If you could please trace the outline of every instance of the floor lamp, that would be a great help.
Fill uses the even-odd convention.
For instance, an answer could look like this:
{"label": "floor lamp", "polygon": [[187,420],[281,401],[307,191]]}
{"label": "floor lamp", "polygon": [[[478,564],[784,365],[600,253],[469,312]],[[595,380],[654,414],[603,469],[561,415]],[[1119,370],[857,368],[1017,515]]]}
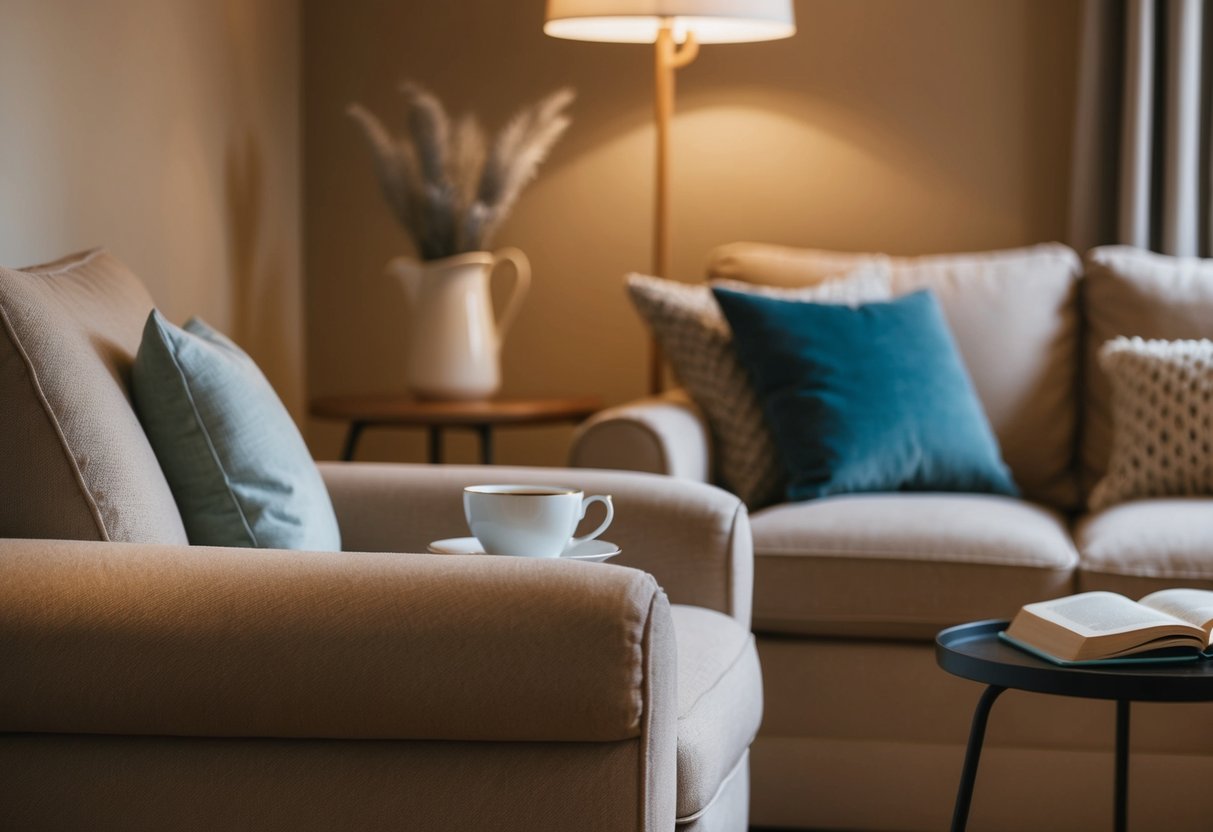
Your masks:
{"label": "floor lamp", "polygon": [[[674,105],[675,71],[695,59],[700,44],[749,42],[790,37],[796,32],[791,0],[548,0],[544,32],[555,37],[586,41],[655,44],[655,85],[656,159],[652,273],[667,278],[670,273],[669,200],[669,125]],[[650,368],[650,391],[656,393],[662,390],[662,360],[654,343]]]}

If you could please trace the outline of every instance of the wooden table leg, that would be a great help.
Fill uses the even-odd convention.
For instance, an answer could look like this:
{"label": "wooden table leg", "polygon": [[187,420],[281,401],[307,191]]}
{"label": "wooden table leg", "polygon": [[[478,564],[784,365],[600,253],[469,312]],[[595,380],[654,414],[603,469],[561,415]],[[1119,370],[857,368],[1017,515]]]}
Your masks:
{"label": "wooden table leg", "polygon": [[436,425],[429,426],[428,460],[430,464],[440,464],[443,460],[442,428]]}
{"label": "wooden table leg", "polygon": [[493,464],[492,426],[488,424],[482,424],[477,426],[480,440],[481,458],[481,463],[485,465],[489,465]]}
{"label": "wooden table leg", "polygon": [[367,423],[359,421],[352,421],[347,433],[342,452],[341,459],[348,462],[354,459],[357,444],[361,434]]}

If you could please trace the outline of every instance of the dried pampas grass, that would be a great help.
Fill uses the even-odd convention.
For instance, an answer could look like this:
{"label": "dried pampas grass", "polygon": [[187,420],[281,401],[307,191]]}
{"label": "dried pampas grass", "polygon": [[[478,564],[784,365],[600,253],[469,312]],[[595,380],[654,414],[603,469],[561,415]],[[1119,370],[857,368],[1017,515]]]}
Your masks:
{"label": "dried pampas grass", "polygon": [[453,123],[437,97],[416,83],[404,82],[398,87],[406,105],[406,133],[394,137],[374,114],[358,103],[350,105],[347,112],[361,128],[371,148],[383,194],[398,221],[414,241],[420,257],[429,260],[487,248],[496,231],[509,214],[524,188],[535,178],[538,168],[572,121],[564,112],[575,98],[572,89],[560,89],[517,113],[489,144],[478,120],[468,113]]}

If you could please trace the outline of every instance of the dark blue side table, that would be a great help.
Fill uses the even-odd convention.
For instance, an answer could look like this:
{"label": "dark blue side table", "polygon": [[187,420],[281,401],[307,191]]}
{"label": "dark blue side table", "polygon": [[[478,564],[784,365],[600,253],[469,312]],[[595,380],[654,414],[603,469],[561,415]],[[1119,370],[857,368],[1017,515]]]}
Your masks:
{"label": "dark blue side table", "polygon": [[1007,689],[1085,698],[1112,700],[1117,702],[1114,789],[1114,830],[1125,832],[1127,821],[1128,765],[1130,705],[1131,701],[1172,702],[1213,701],[1213,660],[1169,665],[1129,665],[1121,667],[1062,667],[1037,658],[1000,641],[996,635],[1007,627],[1009,621],[993,620],[958,625],[941,631],[936,638],[936,659],[940,667],[949,673],[987,685],[975,708],[951,828],[955,832],[963,832],[966,827],[989,713],[998,696]]}

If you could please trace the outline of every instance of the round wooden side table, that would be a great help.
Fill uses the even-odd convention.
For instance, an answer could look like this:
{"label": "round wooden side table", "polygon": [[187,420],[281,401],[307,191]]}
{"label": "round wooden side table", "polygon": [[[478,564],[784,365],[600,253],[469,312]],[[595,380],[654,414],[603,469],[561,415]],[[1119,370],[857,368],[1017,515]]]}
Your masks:
{"label": "round wooden side table", "polygon": [[474,429],[480,437],[481,463],[491,465],[493,454],[492,430],[499,426],[522,426],[580,422],[605,407],[598,397],[579,397],[440,402],[413,399],[405,395],[374,394],[323,397],[313,400],[310,405],[310,414],[318,418],[348,421],[349,425],[341,457],[345,461],[353,460],[361,433],[368,427],[425,427],[429,432],[428,459],[430,463],[442,463],[443,450],[442,435],[446,428]]}

